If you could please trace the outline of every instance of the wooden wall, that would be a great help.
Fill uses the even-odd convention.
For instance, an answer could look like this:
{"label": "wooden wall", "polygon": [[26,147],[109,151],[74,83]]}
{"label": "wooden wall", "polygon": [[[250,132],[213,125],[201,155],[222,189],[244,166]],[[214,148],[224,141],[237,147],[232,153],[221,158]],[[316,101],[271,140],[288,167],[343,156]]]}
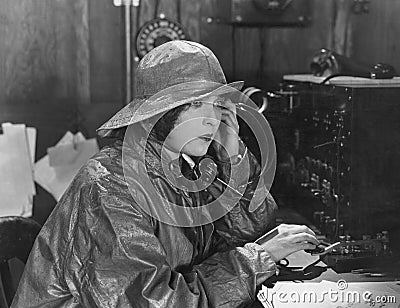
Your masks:
{"label": "wooden wall", "polygon": [[48,144],[54,142],[64,134],[66,130],[83,130],[89,136],[93,136],[96,125],[93,115],[110,114],[123,105],[123,58],[121,54],[122,36],[120,11],[112,6],[112,1],[64,0],[42,0],[38,1],[22,0],[3,0],[0,5],[0,72],[0,122],[11,121],[22,122],[39,127],[39,139],[38,156],[44,156]]}
{"label": "wooden wall", "polygon": [[[368,6],[370,11],[358,14],[353,12],[353,0],[330,0],[320,1],[314,0],[311,13],[312,21],[308,27],[275,27],[271,28],[263,27],[234,27],[227,25],[201,23],[201,41],[211,47],[219,57],[230,79],[244,79],[248,85],[257,85],[264,88],[275,88],[284,74],[309,72],[309,64],[314,53],[319,49],[324,47],[366,63],[386,62],[392,64],[400,73],[400,58],[398,54],[400,47],[400,21],[397,17],[400,13],[400,2],[387,0],[371,0]],[[202,0],[203,5],[203,17],[217,14],[213,8],[217,7],[218,0]]]}
{"label": "wooden wall", "polygon": [[[113,7],[112,0],[60,0],[56,1],[48,0],[33,1],[27,0],[3,0],[0,4],[0,34],[2,39],[0,49],[0,120],[12,119],[13,115],[26,111],[21,119],[37,114],[41,122],[45,112],[47,121],[51,121],[47,114],[69,118],[66,125],[72,129],[82,128],[92,135],[98,116],[102,118],[122,106],[124,102],[124,70],[123,13],[122,8]],[[199,41],[210,47],[218,56],[226,72],[228,79],[244,79],[249,84],[257,84],[264,87],[274,86],[283,74],[291,73],[308,72],[311,57],[319,48],[326,47],[365,62],[375,63],[380,61],[391,63],[400,71],[400,59],[397,55],[400,43],[400,22],[397,17],[400,12],[400,2],[388,0],[370,0],[369,13],[354,14],[351,9],[353,0],[337,0],[313,1],[311,16],[313,22],[307,27],[266,28],[258,27],[241,27],[218,23],[208,23],[206,18],[221,15],[221,0],[141,0],[139,8],[132,8],[133,28],[133,42],[137,31],[145,22],[157,17],[162,13],[168,18],[181,23],[192,40]],[[65,109],[70,110],[72,121]]]}
{"label": "wooden wall", "polygon": [[[0,121],[23,122],[38,128],[37,160],[46,154],[46,148],[53,145],[67,130],[82,130],[87,137],[95,136],[95,129],[124,105],[124,59],[123,10],[113,6],[112,0],[36,0],[1,0],[0,5]],[[357,14],[352,13],[353,0],[313,0],[312,23],[306,27],[279,28],[235,27],[228,24],[208,23],[207,18],[220,14],[221,0],[141,0],[139,8],[132,8],[133,28],[133,42],[137,30],[146,22],[164,13],[166,17],[181,23],[192,40],[201,42],[211,48],[219,58],[229,80],[241,79],[246,81],[247,86],[256,85],[267,89],[276,88],[283,74],[308,72],[311,55],[323,46],[366,62],[386,62],[394,65],[400,72],[400,59],[398,55],[400,47],[400,1],[386,0],[370,0],[369,13]]]}
{"label": "wooden wall", "polygon": [[[400,47],[400,20],[396,17],[400,12],[400,2],[388,0],[371,0],[368,5],[369,11],[357,14],[353,10],[354,0],[328,0],[322,1],[312,0],[312,23],[306,27],[244,27],[215,22],[215,17],[226,15],[226,0],[152,0],[146,1],[142,0],[139,8],[135,10],[136,23],[134,29],[138,29],[144,22],[156,17],[161,13],[165,14],[167,18],[181,22],[192,40],[198,41],[208,46],[215,52],[221,63],[229,80],[240,79],[246,80],[247,84],[270,88],[276,87],[284,74],[309,72],[309,64],[314,53],[324,47],[367,63],[386,62],[394,65],[400,72],[400,59],[397,55],[397,51]],[[214,18],[213,22],[207,23],[208,16]]]}
{"label": "wooden wall", "polygon": [[400,21],[399,17],[400,11],[400,2],[388,0],[375,0],[370,2],[370,10],[369,14],[353,15],[351,20],[353,29],[351,55],[358,58],[363,61],[372,63],[381,62],[392,64],[396,69],[399,74],[400,72]]}
{"label": "wooden wall", "polygon": [[[121,54],[122,35],[120,10],[113,7],[112,1],[64,0],[40,0],[36,1],[26,0],[1,0],[0,6],[0,122],[25,123],[38,129],[38,135],[36,156],[37,160],[45,155],[48,147],[53,145],[69,130],[75,132],[80,130],[88,137],[95,136],[95,129],[123,105],[123,62]],[[42,224],[55,204],[55,200],[38,186],[38,194],[35,198],[34,217]]]}

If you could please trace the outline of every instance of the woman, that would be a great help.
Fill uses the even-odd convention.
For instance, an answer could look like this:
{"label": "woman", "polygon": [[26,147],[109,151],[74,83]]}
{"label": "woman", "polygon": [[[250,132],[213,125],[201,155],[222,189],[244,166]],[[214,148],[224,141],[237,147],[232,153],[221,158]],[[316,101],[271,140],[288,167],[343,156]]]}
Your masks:
{"label": "woman", "polygon": [[[173,41],[157,47],[142,59],[138,67],[136,98],[99,129],[100,136],[122,137],[111,146],[105,147],[82,168],[48,219],[34,245],[13,303],[14,307],[239,307],[254,301],[256,287],[276,272],[275,262],[298,250],[315,248],[317,241],[311,230],[304,226],[280,225],[276,236],[262,245],[253,242],[274,226],[275,204],[259,177],[260,167],[254,157],[239,140],[235,102],[227,98],[242,86],[241,82],[226,85],[225,77],[218,61],[209,49],[197,43],[186,41]],[[254,212],[249,210],[252,200],[256,200]]]}

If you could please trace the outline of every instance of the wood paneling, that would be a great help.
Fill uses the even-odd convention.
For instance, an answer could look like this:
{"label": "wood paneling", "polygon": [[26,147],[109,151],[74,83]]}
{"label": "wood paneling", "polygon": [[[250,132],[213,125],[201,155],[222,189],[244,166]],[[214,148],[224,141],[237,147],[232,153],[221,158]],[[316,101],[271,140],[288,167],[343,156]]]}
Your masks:
{"label": "wood paneling", "polygon": [[[308,67],[312,56],[319,48],[331,46],[334,2],[336,0],[314,1],[312,7],[312,23],[306,27],[256,27],[234,26],[221,22],[205,23],[208,16],[215,17],[221,16],[226,19],[229,14],[225,11],[229,8],[222,8],[219,0],[203,0],[201,14],[201,42],[205,42],[218,56],[229,79],[244,79],[248,85],[257,85],[263,87],[270,87],[279,82],[283,74],[297,72],[309,72]],[[223,2],[229,4],[228,0]]]}
{"label": "wood paneling", "polygon": [[[235,27],[224,24],[213,23],[209,24],[201,23],[201,41],[206,42],[215,52],[218,56],[223,58],[221,62],[228,76],[235,79],[245,79],[248,84],[253,84],[264,87],[272,87],[280,80],[282,75],[290,73],[309,73],[309,64],[313,54],[323,47],[332,49],[339,53],[352,57],[367,63],[385,62],[393,65],[400,72],[400,59],[398,55],[400,41],[396,38],[400,37],[400,21],[397,17],[400,12],[400,2],[385,0],[372,0],[369,4],[369,13],[355,14],[352,9],[353,1],[347,0],[328,0],[326,1],[313,1],[312,22],[308,27],[276,27],[270,28],[250,27]],[[217,6],[213,0],[202,0],[202,18],[224,14]],[[234,30],[234,36],[229,35],[229,29]],[[235,50],[227,51],[231,46]]]}
{"label": "wood paneling", "polygon": [[190,39],[194,41],[200,41],[200,17],[201,19],[200,12],[201,2],[197,0],[180,0],[180,10],[181,22],[184,28]]}
{"label": "wood paneling", "polygon": [[143,24],[155,18],[157,18],[157,4],[161,0],[148,0],[146,1],[140,1],[140,7],[138,19],[139,23],[138,24],[139,27],[143,26]]}
{"label": "wood paneling", "polygon": [[[93,1],[81,0],[72,1],[64,0],[55,1],[3,0],[1,4],[0,18],[2,42],[0,46],[0,58],[1,80],[0,103],[2,107],[9,103],[20,102],[38,103],[43,101],[55,103],[98,103],[123,104],[124,74],[123,10],[112,5],[112,1],[104,0]],[[313,1],[312,24],[306,27],[283,28],[237,27],[224,23],[208,22],[206,18],[226,14],[226,8],[221,8],[221,0],[141,0],[139,10],[133,9],[132,39],[134,43],[137,30],[146,22],[163,13],[169,18],[182,23],[191,38],[208,46],[215,52],[225,70],[229,80],[244,79],[248,82],[268,86],[268,80],[278,80],[283,74],[308,72],[311,57],[319,48],[327,47],[369,63],[380,62],[392,63],[400,71],[400,59],[397,55],[399,47],[400,22],[397,17],[400,10],[400,3],[389,0],[371,0],[369,13],[356,15],[351,10],[353,1],[339,0]]]}
{"label": "wood paneling", "polygon": [[[95,135],[95,125],[99,125],[110,117],[121,105],[121,78],[122,70],[120,50],[121,38],[113,33],[120,31],[120,10],[112,6],[112,1],[104,0],[96,1],[97,6],[89,7],[89,0],[42,0],[38,1],[24,0],[2,0],[0,4],[0,85],[0,122],[24,123],[37,128],[36,161],[44,156],[48,147],[52,146],[69,130],[75,132],[81,129],[88,138]],[[35,199],[34,218],[43,223],[55,203],[51,196],[40,189]],[[94,103],[109,102],[107,106]],[[83,106],[96,108],[96,112],[90,109]],[[97,115],[96,120],[90,116]],[[92,45],[94,37],[97,41]]]}
{"label": "wood paneling", "polygon": [[236,55],[235,59],[237,75],[236,78],[247,80],[249,84],[253,84],[261,87],[268,88],[272,87],[280,81],[283,74],[298,72],[308,72],[312,55],[319,49],[329,45],[331,28],[332,8],[332,1],[314,1],[311,24],[305,27],[255,27],[247,28],[243,27],[236,30],[235,41]]}
{"label": "wood paneling", "polygon": [[72,3],[74,4],[75,28],[76,37],[77,41],[76,45],[78,46],[76,55],[77,67],[76,73],[77,93],[77,104],[89,104],[91,100],[90,93],[90,49],[89,16],[89,3],[85,0],[76,0]]}
{"label": "wood paneling", "polygon": [[214,18],[218,14],[222,14],[226,8],[221,7],[221,1],[217,0],[201,0],[200,17],[200,42],[211,49],[216,55],[225,71],[226,76],[229,80],[233,80],[235,75],[233,63],[234,49],[233,47],[234,43],[233,30],[231,25],[216,22],[215,20],[209,20],[209,18]]}
{"label": "wood paneling", "polygon": [[159,2],[157,8],[157,16],[161,15],[159,14],[164,14],[166,18],[176,21],[178,21],[178,17],[180,16],[180,11],[178,14],[178,1],[180,0],[159,0]]}
{"label": "wood paneling", "polygon": [[247,81],[247,83],[252,83],[253,80],[262,74],[264,68],[262,64],[264,56],[263,51],[263,45],[265,41],[264,37],[265,33],[264,29],[259,28],[233,27],[233,32],[234,42],[233,46],[234,50],[234,74],[233,79],[238,79]]}
{"label": "wood paneling", "polygon": [[73,129],[74,121],[65,111],[57,111],[63,108],[69,110],[76,109],[77,103],[89,103],[90,96],[89,81],[88,20],[87,0],[79,0],[72,2],[67,0],[59,1],[46,0],[38,1],[20,0],[22,1],[3,0],[1,4],[2,41],[0,45],[0,66],[2,82],[0,86],[0,122],[11,121],[33,125],[38,128],[38,153],[43,154],[48,146],[52,145],[67,129]]}
{"label": "wood paneling", "polygon": [[[18,101],[39,102],[48,98],[57,99],[65,97],[71,85],[68,81],[74,74],[72,65],[62,65],[62,56],[67,56],[68,52],[61,52],[62,49],[72,45],[73,38],[71,34],[68,19],[71,15],[70,11],[65,10],[62,15],[57,13],[57,5],[50,1],[39,1],[33,2],[25,0],[18,1],[4,0],[2,4],[1,17],[4,33],[0,47],[0,52],[3,56],[0,64],[4,79],[2,84],[1,105]],[[64,32],[59,31],[61,27],[65,27]]]}
{"label": "wood paneling", "polygon": [[106,103],[115,104],[122,106],[124,102],[124,89],[125,85],[124,76],[124,36],[123,11],[123,7],[115,7],[112,0],[98,0],[94,1],[84,0],[78,0],[87,2],[89,7],[89,43],[90,87],[91,103],[95,104],[100,103]]}
{"label": "wood paneling", "polygon": [[400,1],[382,0],[371,0],[369,6],[369,13],[366,13],[352,16],[354,25],[353,38],[353,46],[351,56],[366,63],[373,63],[382,62],[392,64],[396,69],[400,73],[400,59],[399,55],[400,49]]}
{"label": "wood paneling", "polygon": [[333,13],[335,15],[332,32],[332,49],[338,53],[347,56],[351,55],[352,43],[353,26],[352,13],[352,8],[353,2],[344,0],[338,0],[333,4],[335,4]]}

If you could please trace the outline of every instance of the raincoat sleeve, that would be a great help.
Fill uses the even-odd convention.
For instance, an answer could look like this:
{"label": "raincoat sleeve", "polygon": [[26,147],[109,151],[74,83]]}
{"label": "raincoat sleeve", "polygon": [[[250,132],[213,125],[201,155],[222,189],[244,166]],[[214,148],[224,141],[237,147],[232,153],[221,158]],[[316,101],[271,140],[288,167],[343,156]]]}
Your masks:
{"label": "raincoat sleeve", "polygon": [[[172,269],[167,260],[167,252],[155,234],[158,222],[134,206],[130,198],[124,199],[115,194],[99,195],[96,191],[91,194],[97,196],[95,202],[101,205],[101,214],[90,218],[91,223],[85,229],[89,230],[88,235],[83,234],[74,238],[73,250],[69,258],[76,263],[76,270],[70,279],[79,281],[80,288],[78,292],[85,307],[126,307],[130,305],[134,307],[239,307],[254,300],[257,286],[276,272],[275,264],[267,253],[258,244],[250,244],[214,254],[202,262],[187,270]],[[85,247],[93,247],[83,258],[74,254],[74,250],[88,249]]]}
{"label": "raincoat sleeve", "polygon": [[[104,223],[108,224],[108,232],[102,228],[95,232],[96,228],[91,228],[91,238],[96,241],[97,251],[96,256],[88,265],[84,281],[82,293],[84,297],[83,301],[92,307],[94,303],[99,307],[104,303],[118,303],[117,307],[126,307],[128,303],[134,307],[239,307],[254,299],[256,287],[263,281],[275,273],[275,264],[259,245],[250,244],[245,247],[238,247],[224,252],[216,253],[201,263],[186,271],[180,271],[172,268],[167,261],[167,253],[155,234],[157,223],[139,210],[125,210],[120,207],[112,207],[113,203],[123,203],[127,201],[106,198],[102,203],[107,206],[103,222],[98,222],[99,228]],[[123,283],[127,287],[120,287]]]}
{"label": "raincoat sleeve", "polygon": [[[186,270],[173,269],[169,263],[166,249],[156,235],[158,222],[146,214],[135,202],[131,196],[121,189],[119,183],[109,185],[114,180],[108,179],[107,187],[98,181],[67,193],[63,198],[40,233],[30,256],[15,299],[12,307],[69,307],[237,307],[241,307],[254,300],[257,285],[275,273],[275,264],[266,252],[257,244],[247,244],[243,247],[235,247],[223,252],[217,252],[200,263]],[[74,202],[80,206],[67,206]]]}
{"label": "raincoat sleeve", "polygon": [[[275,214],[277,206],[274,200],[264,182],[264,176],[260,176],[261,168],[256,158],[246,147],[243,142],[240,142],[241,159],[233,167],[230,162],[222,161],[217,161],[219,176],[232,187],[241,192],[242,196],[237,204],[224,216],[215,222],[216,232],[218,236],[214,239],[216,247],[215,249],[223,249],[223,247],[233,247],[240,246],[247,242],[254,241],[275,226]],[[224,190],[223,186],[215,180],[211,185],[213,189],[208,189],[215,199],[220,198],[222,204],[233,197],[237,194],[228,188]],[[225,198],[221,198],[222,191],[226,191]]]}

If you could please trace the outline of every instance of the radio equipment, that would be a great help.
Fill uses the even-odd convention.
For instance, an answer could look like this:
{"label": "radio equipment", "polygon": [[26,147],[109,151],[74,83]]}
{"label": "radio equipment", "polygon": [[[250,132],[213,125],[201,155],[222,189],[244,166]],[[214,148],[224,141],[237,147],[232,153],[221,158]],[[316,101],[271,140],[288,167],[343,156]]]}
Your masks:
{"label": "radio equipment", "polygon": [[308,216],[331,242],[340,240],[338,236],[351,235],[356,241],[387,229],[393,244],[400,243],[400,106],[400,77],[388,80],[374,80],[352,77],[336,77],[324,85],[318,83],[325,78],[308,75],[290,75],[284,77],[287,86],[294,87],[299,94],[295,101],[301,102],[293,109],[292,115],[295,125],[294,133],[296,137],[294,154],[296,167],[293,178],[293,183],[296,188],[296,202],[302,214]]}

